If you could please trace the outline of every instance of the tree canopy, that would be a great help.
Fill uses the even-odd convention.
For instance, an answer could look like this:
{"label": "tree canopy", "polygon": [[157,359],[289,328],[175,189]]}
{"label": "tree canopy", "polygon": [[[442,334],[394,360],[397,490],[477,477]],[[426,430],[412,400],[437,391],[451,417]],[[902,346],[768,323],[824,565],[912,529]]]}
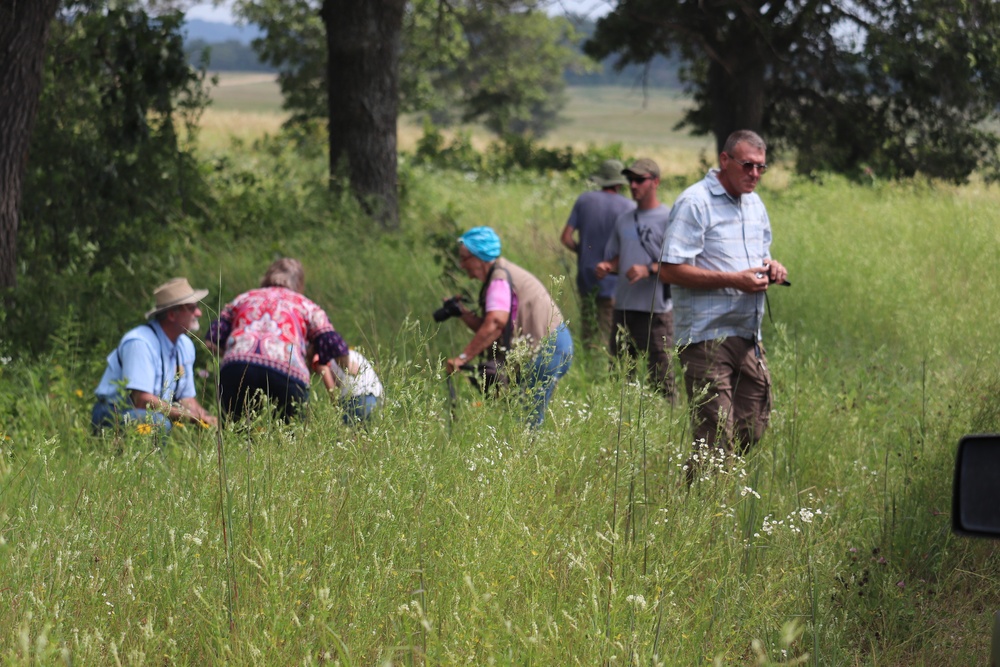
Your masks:
{"label": "tree canopy", "polygon": [[[465,0],[447,3],[440,0],[414,0],[407,2],[403,14],[402,51],[399,63],[399,108],[401,112],[427,111],[437,123],[481,121],[494,132],[541,135],[553,127],[564,102],[565,83],[562,76],[566,68],[586,69],[592,65],[571,47],[577,36],[571,23],[562,17],[550,17],[539,9],[538,0]],[[260,26],[266,34],[253,42],[262,60],[278,68],[285,105],[295,119],[322,118],[327,115],[326,46],[319,0],[237,0],[233,10],[241,17]]]}
{"label": "tree canopy", "polygon": [[714,134],[719,147],[733,129],[748,128],[761,132],[774,146],[794,149],[800,172],[824,169],[847,172],[869,169],[891,176],[909,176],[919,173],[962,182],[979,166],[996,176],[998,139],[989,129],[1000,97],[1000,5],[989,0],[967,0],[958,3],[941,0],[707,0],[695,3],[678,0],[620,0],[613,12],[602,18],[584,50],[596,59],[618,54],[617,66],[645,62],[657,55],[678,55],[685,64],[681,74],[696,103],[681,123],[699,134]]}
{"label": "tree canopy", "polygon": [[[47,342],[38,332],[54,332],[72,304],[89,303],[94,307],[79,316],[89,325],[87,336],[101,335],[99,322],[114,318],[121,295],[131,291],[137,271],[155,272],[172,260],[164,250],[190,221],[187,217],[204,210],[207,199],[201,169],[183,138],[182,125],[193,131],[196,118],[207,98],[202,86],[204,73],[189,66],[183,48],[183,15],[174,11],[152,16],[137,2],[102,0],[62,0],[59,12],[44,19],[50,34],[36,97],[38,108],[29,148],[14,157],[25,165],[16,261],[17,290],[7,295],[2,320],[4,336],[24,341],[25,348],[36,349]],[[9,89],[11,98],[26,106],[30,101],[28,89]]]}

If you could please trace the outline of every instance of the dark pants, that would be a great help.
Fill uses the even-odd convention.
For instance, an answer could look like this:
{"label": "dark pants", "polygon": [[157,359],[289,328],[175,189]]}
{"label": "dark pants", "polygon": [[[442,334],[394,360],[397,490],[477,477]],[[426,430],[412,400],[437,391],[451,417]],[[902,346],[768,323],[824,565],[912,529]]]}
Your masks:
{"label": "dark pants", "polygon": [[646,355],[647,365],[650,380],[658,391],[672,401],[675,395],[675,386],[672,357],[673,351],[673,312],[659,313],[616,309],[614,313],[613,326],[614,337],[609,341],[609,348],[612,355],[618,357],[626,356],[635,360],[641,355]]}
{"label": "dark pants", "polygon": [[580,294],[580,324],[581,340],[585,347],[602,347],[611,335],[613,318],[614,302],[613,298],[604,298],[598,297],[599,289],[595,288],[592,292]]}
{"label": "dark pants", "polygon": [[219,372],[219,396],[223,412],[229,419],[240,419],[255,407],[255,403],[259,401],[258,392],[267,398],[286,421],[296,414],[299,407],[307,401],[309,390],[308,386],[291,378],[283,372],[259,365],[237,362],[223,365]]}
{"label": "dark pants", "polygon": [[771,404],[771,382],[762,347],[754,341],[737,337],[695,343],[682,348],[679,355],[684,369],[686,389],[692,411],[692,423],[696,449],[703,442],[710,449],[722,448],[728,454],[742,454],[762,437],[769,423]]}

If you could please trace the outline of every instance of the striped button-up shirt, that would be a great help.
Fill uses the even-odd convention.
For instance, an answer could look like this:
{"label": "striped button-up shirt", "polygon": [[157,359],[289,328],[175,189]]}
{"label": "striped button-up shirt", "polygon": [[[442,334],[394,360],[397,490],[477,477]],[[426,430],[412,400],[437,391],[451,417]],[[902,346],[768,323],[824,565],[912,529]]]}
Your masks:
{"label": "striped button-up shirt", "polygon": [[[771,231],[768,215],[758,194],[752,193],[736,197],[729,195],[718,180],[718,170],[711,170],[704,179],[685,190],[673,205],[661,254],[661,261],[672,264],[686,264],[713,271],[735,272],[764,265],[770,257]],[[674,304],[675,336],[678,346],[734,336],[760,341],[760,327],[764,310],[764,292],[749,294],[733,288],[702,290],[673,286],[672,293]]]}

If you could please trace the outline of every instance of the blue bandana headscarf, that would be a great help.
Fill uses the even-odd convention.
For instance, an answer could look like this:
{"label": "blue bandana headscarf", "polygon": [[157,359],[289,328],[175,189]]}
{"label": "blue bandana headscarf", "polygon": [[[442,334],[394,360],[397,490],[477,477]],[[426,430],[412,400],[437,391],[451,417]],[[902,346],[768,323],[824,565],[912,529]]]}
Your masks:
{"label": "blue bandana headscarf", "polygon": [[501,242],[499,237],[491,227],[481,226],[470,229],[461,236],[459,240],[469,251],[472,255],[483,261],[489,262],[498,258],[501,253]]}

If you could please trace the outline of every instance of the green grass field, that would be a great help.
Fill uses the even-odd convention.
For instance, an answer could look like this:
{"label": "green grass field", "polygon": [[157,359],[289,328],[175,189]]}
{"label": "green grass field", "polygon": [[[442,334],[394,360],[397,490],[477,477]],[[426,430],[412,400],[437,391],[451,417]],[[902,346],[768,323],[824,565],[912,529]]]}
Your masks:
{"label": "green grass field", "polygon": [[[953,537],[948,517],[954,446],[964,432],[1000,430],[1000,344],[991,326],[1000,305],[995,187],[800,180],[779,169],[767,174],[761,192],[773,222],[775,256],[788,266],[793,287],[773,290],[764,333],[774,380],[774,416],[766,438],[745,460],[713,470],[688,491],[681,466],[692,449],[684,402],[671,408],[642,386],[610,373],[601,355],[581,349],[540,432],[525,430],[514,398],[489,402],[462,381],[453,407],[441,366],[471,335],[456,320],[435,325],[430,316],[448,290],[430,246],[435,235],[480,224],[494,225],[504,240],[504,254],[547,281],[573,327],[577,314],[570,259],[557,242],[570,207],[585,184],[558,174],[515,174],[496,181],[415,165],[405,167],[401,232],[378,234],[350,200],[327,196],[322,146],[308,154],[280,144],[227,146],[221,125],[205,149],[228,157],[211,182],[230,228],[178,243],[174,271],[210,288],[209,312],[253,285],[275,255],[297,256],[307,266],[307,294],[325,307],[338,331],[373,358],[388,394],[381,416],[367,429],[346,429],[335,406],[317,391],[304,422],[284,426],[262,414],[250,426],[210,431],[180,427],[165,447],[138,431],[95,439],[88,431],[90,400],[109,350],[80,349],[72,315],[52,337],[57,350],[43,361],[0,365],[0,606],[0,660],[4,664],[473,665],[972,665],[986,663],[991,616],[1000,599],[1000,563],[993,543]],[[599,139],[599,128],[638,126],[627,101],[619,108],[611,91],[590,90],[576,112],[581,129],[563,142],[627,141],[625,134]],[[664,100],[642,125],[668,133],[681,102]],[[199,349],[199,392],[211,403],[217,361]],[[687,145],[674,164],[690,183],[699,177],[699,145]]]}

